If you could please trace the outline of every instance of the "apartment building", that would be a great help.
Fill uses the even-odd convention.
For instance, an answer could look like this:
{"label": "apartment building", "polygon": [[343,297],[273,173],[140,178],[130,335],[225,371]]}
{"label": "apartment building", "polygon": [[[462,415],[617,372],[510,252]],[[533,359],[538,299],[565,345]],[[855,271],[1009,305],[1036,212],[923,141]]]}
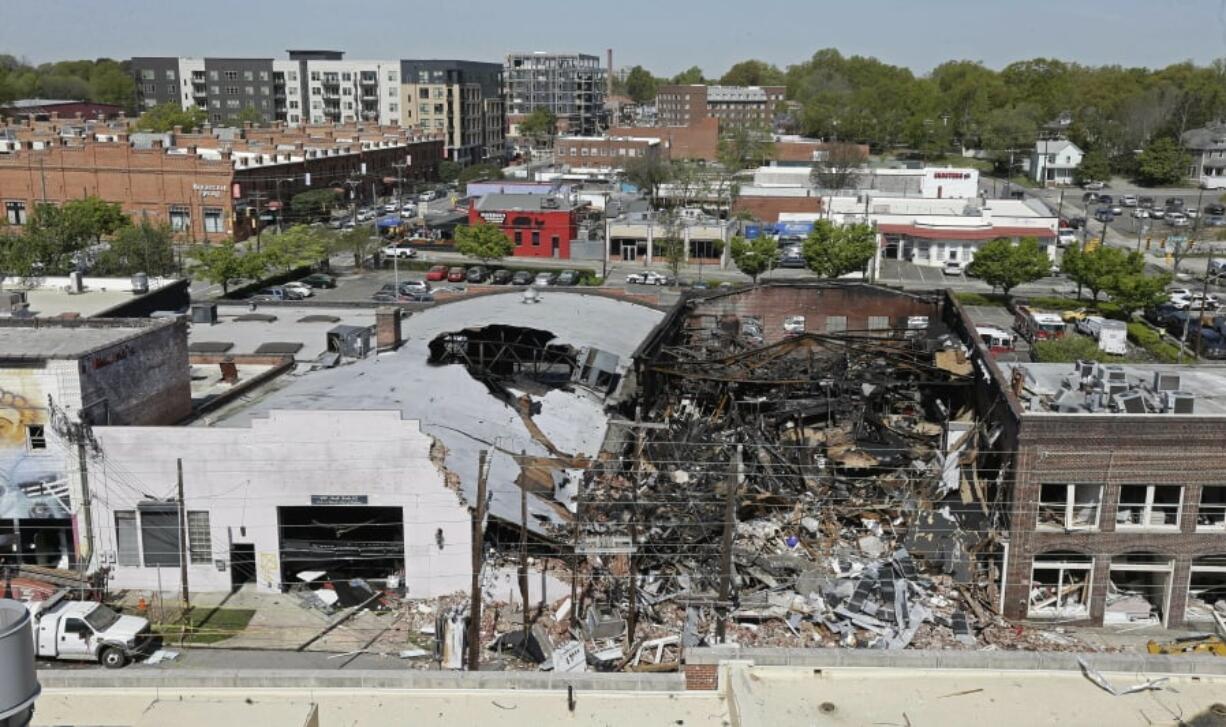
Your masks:
{"label": "apartment building", "polygon": [[265,122],[280,121],[289,124],[367,122],[391,125],[400,125],[400,70],[398,60],[345,60],[343,52],[326,50],[290,50],[288,60],[265,58],[209,58],[141,57],[131,59],[138,109],[146,109],[164,103],[176,103],[185,109],[200,108],[207,110],[209,122],[215,125],[231,124],[247,109],[254,109]]}
{"label": "apartment building", "polygon": [[770,128],[773,124],[776,107],[784,101],[785,86],[710,86],[699,84],[661,86],[657,94],[657,117],[659,126],[687,126],[706,118],[715,118],[719,120],[721,131],[743,127],[763,127]]}
{"label": "apartment building", "polygon": [[1181,142],[1191,155],[1192,163],[1188,173],[1191,179],[1204,189],[1226,189],[1226,123],[1219,123],[1200,128],[1189,130],[1182,135]]}
{"label": "apartment building", "polygon": [[602,67],[598,56],[578,53],[559,53],[534,52],[507,54],[503,77],[508,119],[513,137],[517,123],[537,109],[542,108],[549,110],[558,118],[559,131],[588,136],[597,134],[604,124],[604,101],[606,93],[606,69]]}
{"label": "apartment building", "polygon": [[447,159],[462,165],[489,163],[501,164],[505,157],[505,110],[502,94],[503,67],[499,64],[456,60],[401,60],[400,65],[400,103],[402,124],[445,134]]}

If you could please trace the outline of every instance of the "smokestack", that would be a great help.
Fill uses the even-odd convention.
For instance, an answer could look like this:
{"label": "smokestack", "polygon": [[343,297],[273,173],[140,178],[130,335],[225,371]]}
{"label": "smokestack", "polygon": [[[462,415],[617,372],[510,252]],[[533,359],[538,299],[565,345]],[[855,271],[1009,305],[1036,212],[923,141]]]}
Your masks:
{"label": "smokestack", "polygon": [[613,49],[609,48],[607,51],[607,64],[608,68],[607,79],[607,96],[612,96],[614,87],[613,82],[614,81],[613,76],[614,71],[613,64]]}

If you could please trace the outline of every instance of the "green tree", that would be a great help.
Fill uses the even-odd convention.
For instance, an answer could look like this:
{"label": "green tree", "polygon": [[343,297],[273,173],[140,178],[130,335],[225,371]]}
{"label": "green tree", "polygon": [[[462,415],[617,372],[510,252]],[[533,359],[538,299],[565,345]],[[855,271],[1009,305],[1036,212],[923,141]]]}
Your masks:
{"label": "green tree", "polygon": [[1175,184],[1183,180],[1187,175],[1190,163],[1190,156],[1170,137],[1160,137],[1150,142],[1138,156],[1137,182],[1149,186],[1157,186]]}
{"label": "green tree", "polygon": [[453,182],[457,180],[462,168],[458,163],[450,160],[443,160],[439,162],[438,173],[440,180],[447,183]]}
{"label": "green tree", "polygon": [[[1126,319],[1130,319],[1135,311],[1152,308],[1167,299],[1166,287],[1170,284],[1172,277],[1168,272],[1155,275],[1147,275],[1142,272],[1126,272],[1117,275],[1109,281],[1107,289],[1113,303],[1119,306]],[[1144,261],[1138,253],[1131,253],[1139,258],[1132,266],[1143,267]]]}
{"label": "green tree", "polygon": [[490,224],[478,223],[479,224],[457,227],[455,231],[455,244],[456,250],[465,256],[478,259],[483,263],[489,263],[513,255],[515,247],[513,242],[500,228]]}
{"label": "green tree", "polygon": [[858,187],[860,172],[867,161],[867,155],[861,145],[843,142],[828,145],[823,155],[816,161],[811,169],[810,178],[814,185],[820,189],[835,190],[854,189]]}
{"label": "green tree", "polygon": [[1078,283],[1079,287],[1083,286],[1090,290],[1093,302],[1097,303],[1100,293],[1109,289],[1115,279],[1122,274],[1141,274],[1143,263],[1138,267],[1138,258],[1134,258],[1122,249],[1104,246],[1088,251],[1072,246],[1064,252],[1062,269],[1066,276]]}
{"label": "green tree", "polygon": [[328,253],[328,242],[317,229],[307,225],[298,224],[287,229],[280,234],[267,236],[263,242],[258,256],[262,257],[266,267],[279,273],[287,273],[297,268],[314,264],[326,258]]}
{"label": "green tree", "polygon": [[71,204],[60,207],[49,204],[37,204],[23,231],[21,249],[13,258],[13,262],[24,277],[36,274],[53,275],[64,274],[73,270],[80,255],[95,238],[95,228],[85,209]]}
{"label": "green tree", "polygon": [[692,66],[671,78],[671,84],[680,85],[702,84],[706,82],[702,70],[696,66]]}
{"label": "green tree", "polygon": [[538,107],[519,123],[519,131],[521,135],[531,140],[535,146],[549,146],[557,132],[557,119],[554,113],[543,107]]}
{"label": "green tree", "polygon": [[737,86],[750,86],[781,85],[785,84],[785,75],[775,66],[759,60],[746,60],[733,65],[720,79],[719,84]]}
{"label": "green tree", "polygon": [[876,252],[876,232],[867,224],[836,225],[827,220],[818,220],[803,244],[802,251],[808,268],[822,278],[837,278],[847,274],[863,271]]}
{"label": "green tree", "polygon": [[626,92],[636,103],[643,104],[652,100],[656,97],[657,87],[657,82],[654,76],[640,65],[636,65],[627,74],[625,85]]}
{"label": "green tree", "polygon": [[625,180],[648,193],[649,201],[653,208],[657,204],[660,187],[673,178],[673,167],[658,154],[649,154],[644,156],[631,158],[624,164],[623,175]]}
{"label": "green tree", "polygon": [[329,251],[333,253],[352,253],[354,261],[354,266],[359,269],[363,267],[365,262],[379,243],[379,239],[371,235],[367,228],[352,228],[340,232],[331,236],[328,242]]}
{"label": "green tree", "polygon": [[95,272],[107,275],[129,275],[139,272],[160,276],[175,273],[177,268],[173,246],[173,234],[168,224],[151,221],[147,218],[142,218],[136,225],[129,225],[118,230],[108,247],[100,256]]}
{"label": "green tree", "polygon": [[730,255],[737,268],[743,273],[750,276],[755,286],[758,276],[774,268],[779,258],[779,251],[775,241],[765,234],[760,234],[756,239],[748,240],[739,235],[733,237],[730,243]]}
{"label": "green tree", "polygon": [[103,236],[111,236],[121,229],[131,225],[131,219],[123,210],[121,204],[106,202],[95,196],[89,196],[82,199],[66,201],[61,207],[66,223],[80,230],[82,234],[92,238],[95,244],[100,243]]}
{"label": "green tree", "polygon": [[1008,238],[998,238],[990,241],[981,246],[968,268],[968,273],[980,278],[991,285],[993,289],[1000,288],[1006,296],[1018,285],[1040,279],[1050,274],[1052,262],[1033,236],[1021,239],[1015,246]]}
{"label": "green tree", "polygon": [[302,192],[293,196],[290,201],[290,206],[295,219],[306,221],[313,221],[326,219],[339,200],[338,192],[332,188],[324,188]]}
{"label": "green tree", "polygon": [[222,286],[223,294],[228,295],[230,286],[244,280],[253,280],[261,278],[266,270],[264,256],[251,253],[243,253],[232,239],[226,239],[214,245],[202,245],[192,250],[191,256],[196,260],[189,268],[192,274],[214,284]]}
{"label": "green tree", "polygon": [[1074,172],[1074,180],[1078,185],[1093,181],[1108,181],[1111,176],[1111,168],[1109,160],[1104,153],[1098,150],[1091,150],[1085,154],[1080,165]]}
{"label": "green tree", "polygon": [[503,178],[502,170],[498,165],[492,164],[475,164],[463,168],[457,176],[456,181],[461,184],[465,184],[472,182],[487,180],[497,180]]}
{"label": "green tree", "polygon": [[237,125],[241,126],[248,122],[257,127],[263,126],[266,122],[264,115],[252,105],[247,105],[233,117],[233,122]]}
{"label": "green tree", "polygon": [[178,126],[185,130],[196,129],[203,125],[207,119],[207,113],[204,109],[197,107],[185,111],[176,102],[168,102],[156,106],[143,113],[135,123],[134,128],[139,131],[143,131],[160,133],[172,131],[174,127]]}
{"label": "green tree", "polygon": [[762,165],[774,157],[774,140],[768,129],[736,126],[721,136],[718,143],[716,157],[720,164],[728,171],[734,173]]}

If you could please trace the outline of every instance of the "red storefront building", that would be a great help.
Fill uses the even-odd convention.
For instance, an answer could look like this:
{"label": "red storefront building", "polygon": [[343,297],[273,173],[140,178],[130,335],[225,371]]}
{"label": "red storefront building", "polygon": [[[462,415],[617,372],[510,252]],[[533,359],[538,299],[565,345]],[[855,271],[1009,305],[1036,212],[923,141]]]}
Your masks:
{"label": "red storefront building", "polygon": [[561,196],[522,194],[487,194],[469,208],[469,224],[487,223],[498,226],[515,244],[514,257],[543,257],[559,259],[570,259],[570,242],[577,237],[580,207]]}

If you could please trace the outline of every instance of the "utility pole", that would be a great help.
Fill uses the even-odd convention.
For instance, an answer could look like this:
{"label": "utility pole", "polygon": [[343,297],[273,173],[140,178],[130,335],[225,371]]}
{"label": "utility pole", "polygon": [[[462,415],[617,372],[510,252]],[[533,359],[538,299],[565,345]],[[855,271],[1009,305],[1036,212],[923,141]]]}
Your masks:
{"label": "utility pole", "polygon": [[251,198],[255,203],[255,225],[257,236],[257,242],[256,253],[260,252],[261,247],[262,231],[261,204],[268,196],[262,192],[255,192],[251,194]]}
{"label": "utility pole", "polygon": [[[523,612],[523,634],[526,645],[530,626],[529,607],[529,588],[527,554],[527,489],[524,482],[520,483],[520,512],[521,518],[520,553],[518,571],[518,581]],[[521,450],[520,464],[521,469],[526,458],[526,452]]]}
{"label": "utility pole", "polygon": [[[635,473],[632,486],[630,528],[631,548],[628,556],[629,560],[629,611],[627,623],[627,646],[628,650],[633,648],[635,641],[638,611],[637,604],[637,560],[636,556],[637,544],[638,490],[641,485],[643,458],[643,450],[645,434],[643,427],[638,427],[637,434]],[[636,420],[641,423],[641,413],[637,413]]]}
{"label": "utility pole", "polygon": [[181,588],[180,607],[185,620],[190,610],[188,575],[188,537],[186,507],[184,497],[184,488],[182,458],[177,458],[177,482],[179,533],[180,584]]}
{"label": "utility pole", "polygon": [[726,642],[726,623],[731,597],[732,548],[735,530],[736,500],[743,475],[742,453],[743,445],[737,444],[733,466],[734,478],[728,483],[724,517],[724,528],[721,546],[720,592],[719,596],[721,616],[717,623],[717,641],[722,644]]}
{"label": "utility pole", "polygon": [[403,176],[403,170],[406,168],[407,164],[403,163],[393,163],[392,165],[397,173],[396,199],[397,203],[397,214],[399,215],[403,210],[402,190]]}
{"label": "utility pole", "polygon": [[487,479],[487,450],[479,450],[477,499],[476,504],[472,509],[471,538],[471,563],[472,571],[471,580],[470,617],[468,629],[468,655],[467,666],[470,671],[478,671],[480,667],[481,603],[480,575],[481,571],[483,542],[483,525],[485,514]]}
{"label": "utility pole", "polygon": [[89,485],[86,445],[83,437],[78,436],[76,441],[81,487],[82,507],[88,552],[85,558],[78,563],[80,573],[85,574],[89,561],[94,557],[94,531],[92,521],[92,500]]}
{"label": "utility pole", "polygon": [[283,220],[285,212],[285,203],[281,195],[280,189],[282,183],[295,181],[293,177],[279,177],[275,179],[276,191],[276,197],[279,206],[277,212],[277,224],[278,234],[283,233]]}

